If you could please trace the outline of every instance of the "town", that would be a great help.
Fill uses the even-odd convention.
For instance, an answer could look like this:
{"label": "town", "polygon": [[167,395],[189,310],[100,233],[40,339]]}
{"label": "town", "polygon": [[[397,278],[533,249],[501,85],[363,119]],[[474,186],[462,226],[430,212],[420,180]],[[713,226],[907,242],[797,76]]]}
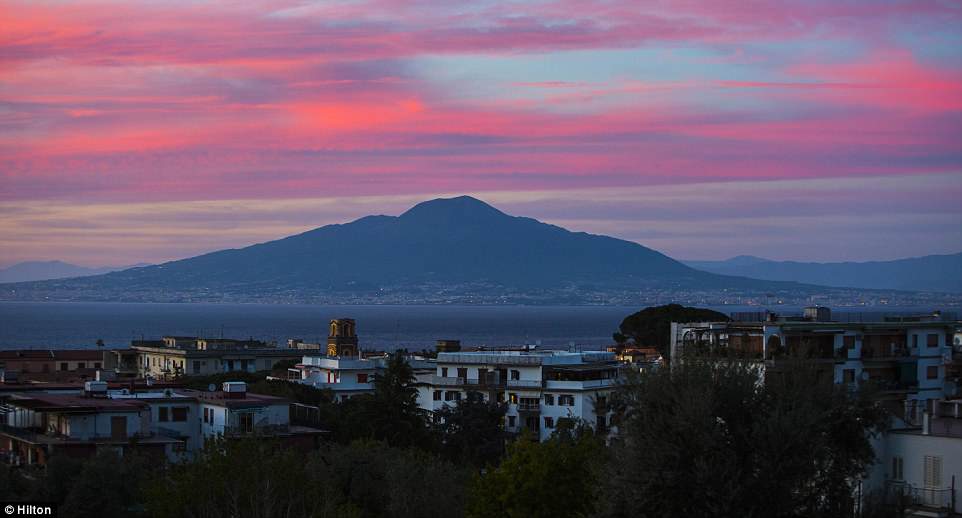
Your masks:
{"label": "town", "polygon": [[[251,441],[305,454],[323,450],[333,443],[373,438],[408,446],[424,440],[427,428],[442,430],[441,448],[468,440],[454,460],[494,470],[500,459],[526,440],[548,444],[572,436],[591,436],[603,449],[627,440],[620,429],[638,418],[625,391],[672,371],[698,371],[699,366],[737,365],[758,374],[759,384],[776,386],[801,370],[810,370],[819,385],[852,397],[865,395],[884,417],[863,432],[872,449],[856,480],[843,481],[848,493],[843,499],[865,516],[873,509],[944,516],[962,512],[958,485],[962,480],[962,323],[938,312],[860,322],[834,321],[829,307],[807,307],[802,315],[736,314],[714,321],[671,321],[668,335],[651,343],[623,337],[605,350],[549,349],[527,344],[511,348],[466,348],[456,339],[439,339],[434,346],[417,352],[365,350],[355,320],[346,317],[328,322],[326,344],[290,339],[282,345],[249,339],[178,336],[133,340],[129,348],[0,350],[0,454],[11,475],[43,472],[56,458],[91,459],[107,453],[126,458],[147,458],[162,464],[187,466],[201,462],[213,449]],[[377,399],[392,389],[411,398],[391,399],[380,412],[412,411],[424,416],[423,430],[411,429],[403,439],[367,434],[338,422],[330,408]],[[479,419],[469,412],[490,412]]]}

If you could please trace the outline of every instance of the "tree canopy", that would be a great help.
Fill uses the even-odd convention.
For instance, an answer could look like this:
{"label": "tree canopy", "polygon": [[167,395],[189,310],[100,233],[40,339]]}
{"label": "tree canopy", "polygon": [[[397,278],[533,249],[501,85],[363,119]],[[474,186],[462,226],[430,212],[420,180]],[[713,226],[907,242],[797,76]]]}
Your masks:
{"label": "tree canopy", "polygon": [[869,435],[885,423],[885,412],[863,394],[852,394],[820,377],[814,365],[795,364],[778,375],[770,374],[762,381],[758,368],[743,362],[705,363],[689,362],[634,378],[620,388],[614,403],[622,413],[619,441],[614,445],[605,479],[607,514],[661,517],[714,516],[769,517],[827,517],[851,515],[853,486],[874,460]]}
{"label": "tree canopy", "polygon": [[661,306],[649,307],[624,318],[619,327],[619,331],[613,334],[613,338],[621,345],[629,341],[640,347],[655,347],[664,358],[669,359],[670,337],[670,326],[672,322],[729,321],[728,315],[709,309],[693,307],[688,307],[677,304],[669,304]]}

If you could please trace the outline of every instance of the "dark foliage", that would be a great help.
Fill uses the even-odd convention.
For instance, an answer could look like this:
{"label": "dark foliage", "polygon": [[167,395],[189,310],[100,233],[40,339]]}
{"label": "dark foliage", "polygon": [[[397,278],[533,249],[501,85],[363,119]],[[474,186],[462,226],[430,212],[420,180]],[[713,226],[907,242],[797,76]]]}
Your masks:
{"label": "dark foliage", "polygon": [[619,332],[613,334],[613,338],[620,343],[624,343],[630,340],[637,346],[646,347],[655,347],[664,358],[669,359],[670,335],[670,323],[678,322],[729,321],[728,315],[708,309],[684,306],[677,304],[669,304],[664,306],[649,307],[626,317],[620,325]]}
{"label": "dark foliage", "polygon": [[620,439],[615,446],[606,478],[609,516],[685,517],[690,516],[831,517],[851,514],[853,483],[863,474],[874,458],[868,435],[885,422],[885,412],[864,394],[854,395],[820,379],[813,365],[799,364],[761,384],[758,369],[740,362],[709,364],[689,363],[635,378],[620,390],[616,403],[623,413]]}
{"label": "dark foliage", "polygon": [[506,438],[502,422],[506,409],[506,405],[495,402],[485,402],[479,393],[470,393],[455,406],[436,412],[436,428],[440,436],[441,452],[444,457],[452,461],[482,467],[486,464],[496,463],[504,454]]}

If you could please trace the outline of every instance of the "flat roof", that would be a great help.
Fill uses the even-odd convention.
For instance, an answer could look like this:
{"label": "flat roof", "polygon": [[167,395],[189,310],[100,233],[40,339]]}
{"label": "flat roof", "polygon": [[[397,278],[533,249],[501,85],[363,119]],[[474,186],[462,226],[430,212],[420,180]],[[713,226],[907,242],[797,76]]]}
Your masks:
{"label": "flat roof", "polygon": [[142,410],[146,405],[142,402],[112,399],[105,397],[89,397],[81,395],[67,394],[30,394],[29,396],[12,394],[5,400],[9,404],[38,411],[49,412],[81,413],[104,412],[136,412]]}

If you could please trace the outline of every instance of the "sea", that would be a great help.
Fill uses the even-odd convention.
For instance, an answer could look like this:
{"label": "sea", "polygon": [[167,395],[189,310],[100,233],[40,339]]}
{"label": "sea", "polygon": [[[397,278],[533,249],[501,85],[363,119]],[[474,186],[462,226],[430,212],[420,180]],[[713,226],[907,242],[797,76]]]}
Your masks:
{"label": "sea", "polygon": [[[354,318],[356,322],[361,348],[388,350],[403,348],[413,351],[432,348],[438,339],[457,339],[467,346],[505,347],[534,344],[548,348],[597,349],[612,343],[612,336],[624,317],[643,308],[618,306],[383,305],[305,305],[168,303],[37,302],[0,302],[0,350],[40,348],[94,348],[100,339],[109,347],[128,347],[132,339],[156,339],[169,335],[259,339],[284,345],[291,337],[310,342],[325,342],[328,322],[334,318]],[[725,306],[712,308],[725,313],[762,311],[758,306]],[[835,315],[872,319],[872,313],[847,311]],[[929,312],[931,308],[904,308],[900,313]],[[799,312],[801,308],[778,307],[777,311],[784,313]]]}

